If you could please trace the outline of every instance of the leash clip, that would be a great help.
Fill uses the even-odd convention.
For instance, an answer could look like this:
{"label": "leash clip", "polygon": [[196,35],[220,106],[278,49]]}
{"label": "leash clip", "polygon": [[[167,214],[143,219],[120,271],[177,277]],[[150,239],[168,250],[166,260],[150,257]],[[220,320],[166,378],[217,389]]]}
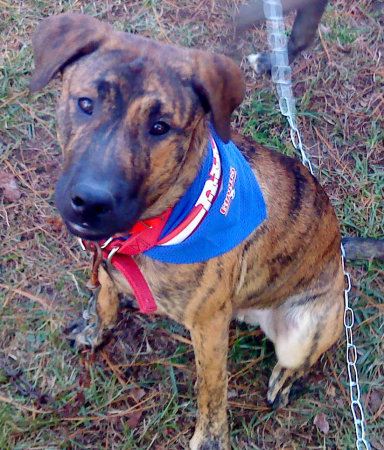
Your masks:
{"label": "leash clip", "polygon": [[84,251],[88,250],[87,249],[84,243],[82,238],[78,237],[80,238],[77,238],[78,241],[82,250]]}
{"label": "leash clip", "polygon": [[107,260],[110,264],[112,259],[112,258],[116,252],[120,249],[120,246],[116,247],[114,247],[110,252],[108,255]]}
{"label": "leash clip", "polygon": [[[119,246],[112,248],[107,257],[108,264],[109,263],[111,263],[111,260],[114,255],[120,248],[120,246]],[[101,247],[102,250],[106,249],[109,245],[114,239],[114,237],[111,237],[107,239]]]}
{"label": "leash clip", "polygon": [[103,245],[101,245],[101,249],[105,249],[113,240],[115,238],[111,237],[109,238],[105,241]]}

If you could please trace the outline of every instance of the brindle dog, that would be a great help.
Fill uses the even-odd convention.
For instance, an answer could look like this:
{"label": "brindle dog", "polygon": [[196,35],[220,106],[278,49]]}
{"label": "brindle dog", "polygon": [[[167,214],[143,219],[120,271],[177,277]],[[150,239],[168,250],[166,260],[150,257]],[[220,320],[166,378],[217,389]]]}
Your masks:
{"label": "brindle dog", "polygon": [[[209,117],[222,141],[230,140],[230,120],[232,112],[242,101],[245,89],[241,72],[232,60],[209,52],[175,47],[134,35],[115,31],[108,25],[85,15],[64,14],[45,19],[38,28],[33,41],[36,65],[30,86],[33,91],[43,88],[59,70],[63,73],[63,93],[57,109],[58,136],[65,155],[64,171],[56,190],[57,205],[70,231],[86,239],[97,240],[119,233],[128,233],[135,222],[157,216],[179,201],[196,176],[206,152],[209,135]],[[135,259],[156,298],[159,314],[164,314],[183,324],[190,332],[196,358],[198,417],[195,432],[190,443],[191,449],[226,449],[230,448],[227,418],[227,353],[229,324],[234,318],[254,325],[258,323],[274,344],[278,360],[269,381],[268,402],[278,407],[286,405],[291,386],[339,337],[342,327],[344,278],[341,264],[339,227],[333,208],[320,185],[299,162],[265,148],[248,138],[233,133],[232,139],[252,167],[264,195],[268,217],[246,240],[227,253],[200,263],[186,264],[164,263],[139,254]],[[104,261],[99,270],[101,286],[97,300],[98,328],[91,337],[95,345],[99,344],[104,332],[114,326],[119,308],[118,292],[131,293],[129,285],[123,276]]]}

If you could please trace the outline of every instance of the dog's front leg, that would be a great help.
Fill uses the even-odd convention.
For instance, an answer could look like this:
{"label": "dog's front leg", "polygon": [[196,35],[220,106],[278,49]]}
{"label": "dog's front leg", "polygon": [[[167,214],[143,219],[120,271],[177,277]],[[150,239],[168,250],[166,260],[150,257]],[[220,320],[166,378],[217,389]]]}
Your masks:
{"label": "dog's front leg", "polygon": [[101,286],[97,299],[96,309],[99,323],[95,335],[95,339],[102,342],[103,340],[113,328],[116,324],[118,316],[119,305],[120,305],[116,286],[108,271],[101,265],[99,269],[99,279]]}
{"label": "dog's front leg", "polygon": [[74,345],[78,348],[88,346],[95,349],[105,342],[108,338],[111,331],[117,322],[119,306],[119,301],[117,289],[110,275],[104,267],[100,264],[98,276],[100,285],[95,291],[92,297],[88,308],[86,317],[82,320],[72,325],[72,334],[69,338],[74,341]]}
{"label": "dog's front leg", "polygon": [[191,450],[230,449],[227,418],[227,364],[228,342],[228,332],[231,315],[230,311],[221,309],[207,318],[196,320],[190,328],[191,336],[195,354],[197,373],[197,379],[196,383],[198,410],[198,418],[194,435],[190,443]]}

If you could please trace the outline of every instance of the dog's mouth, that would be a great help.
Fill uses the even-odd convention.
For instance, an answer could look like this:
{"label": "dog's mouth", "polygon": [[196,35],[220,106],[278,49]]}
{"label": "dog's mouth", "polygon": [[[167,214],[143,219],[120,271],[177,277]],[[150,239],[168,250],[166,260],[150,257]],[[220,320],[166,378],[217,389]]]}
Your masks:
{"label": "dog's mouth", "polygon": [[[92,182],[74,179],[71,174],[62,176],[57,184],[55,194],[55,203],[68,230],[72,234],[85,240],[96,241],[107,239],[119,233],[124,233],[130,230],[137,221],[144,206],[124,183],[118,180],[112,186],[112,182],[106,187],[102,184],[105,177],[93,175]],[[96,181],[101,178],[100,182]]]}
{"label": "dog's mouth", "polygon": [[85,222],[81,224],[76,223],[69,221],[65,221],[66,226],[71,233],[85,240],[100,241],[109,238],[111,235],[111,233],[95,229]]}

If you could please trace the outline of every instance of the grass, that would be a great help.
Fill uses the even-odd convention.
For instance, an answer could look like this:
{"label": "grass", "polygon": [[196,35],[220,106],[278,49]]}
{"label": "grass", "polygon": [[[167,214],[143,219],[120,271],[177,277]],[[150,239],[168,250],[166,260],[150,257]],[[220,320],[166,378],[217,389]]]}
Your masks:
{"label": "grass", "polygon": [[[65,326],[79,315],[87,300],[86,279],[90,262],[56,219],[58,215],[52,202],[54,184],[60,173],[61,152],[55,138],[55,103],[60,86],[57,79],[41,92],[32,95],[27,91],[28,79],[33,65],[30,40],[34,28],[44,16],[65,11],[84,12],[114,24],[116,28],[183,45],[214,49],[232,55],[241,63],[247,78],[247,97],[233,120],[236,127],[265,145],[293,156],[294,152],[284,118],[280,116],[270,79],[254,75],[244,62],[243,55],[266,46],[264,28],[260,27],[244,36],[241,47],[233,40],[227,23],[234,2],[196,1],[64,1],[0,0],[0,103],[0,167],[15,177],[21,193],[19,201],[0,200],[1,233],[0,264],[0,448],[9,449],[173,449],[186,448],[193,431],[196,409],[193,387],[195,376],[193,354],[188,335],[182,327],[166,319],[155,319],[126,311],[111,343],[94,356],[84,353],[79,355],[71,349],[62,333]],[[321,181],[334,203],[344,235],[383,237],[384,148],[383,143],[383,71],[379,56],[384,44],[382,2],[336,0],[327,8],[316,43],[294,63],[294,91],[298,101],[298,118],[304,139]],[[275,359],[271,346],[259,330],[232,324],[229,363],[229,411],[232,444],[235,449],[288,448],[353,448],[355,439],[350,410],[343,339],[323,356],[308,376],[303,395],[282,411],[271,411],[266,405],[267,380]],[[366,412],[368,436],[374,449],[382,449],[384,399],[383,330],[383,264],[376,261],[359,261],[348,266],[353,282],[351,300],[356,316],[354,338],[359,354],[358,367],[361,381],[362,399]],[[314,425],[314,418],[323,412],[331,428],[326,435]]]}

